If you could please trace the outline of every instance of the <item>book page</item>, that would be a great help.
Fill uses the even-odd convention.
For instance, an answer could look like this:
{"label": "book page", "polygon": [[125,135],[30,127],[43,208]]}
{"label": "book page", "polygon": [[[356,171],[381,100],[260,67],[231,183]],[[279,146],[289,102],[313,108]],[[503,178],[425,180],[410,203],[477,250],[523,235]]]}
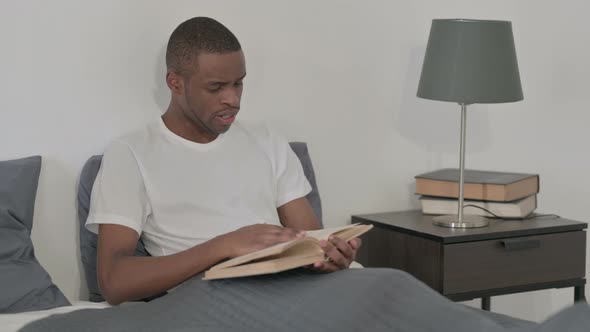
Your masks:
{"label": "book page", "polygon": [[231,266],[239,265],[250,261],[269,256],[278,254],[283,252],[287,249],[295,244],[295,243],[300,242],[305,238],[301,238],[277,244],[273,246],[263,249],[244,255],[234,258],[211,267],[211,269],[216,269],[225,268]]}
{"label": "book page", "polygon": [[250,276],[271,273],[275,273],[311,264],[323,259],[323,251],[321,254],[299,256],[299,255],[283,257],[276,260],[255,262],[251,264],[242,265],[219,269],[215,269],[206,271],[202,280],[210,280],[224,278]]}
{"label": "book page", "polygon": [[330,235],[346,229],[352,228],[358,225],[358,223],[339,227],[326,228],[317,230],[307,231],[306,232],[306,237],[310,237],[315,238],[319,240],[327,240]]}
{"label": "book page", "polygon": [[370,225],[365,225],[353,224],[340,227],[329,228],[311,231],[307,231],[305,237],[278,244],[258,251],[234,258],[211,267],[210,270],[214,270],[226,268],[243,264],[256,260],[267,257],[280,254],[302,242],[315,242],[319,249],[317,242],[319,240],[326,240],[330,235],[334,234],[347,241],[364,233],[373,227]]}
{"label": "book page", "polygon": [[360,236],[368,231],[373,228],[373,225],[363,224],[359,224],[354,227],[346,228],[335,232],[333,235],[336,236],[345,241],[349,241],[355,238]]}

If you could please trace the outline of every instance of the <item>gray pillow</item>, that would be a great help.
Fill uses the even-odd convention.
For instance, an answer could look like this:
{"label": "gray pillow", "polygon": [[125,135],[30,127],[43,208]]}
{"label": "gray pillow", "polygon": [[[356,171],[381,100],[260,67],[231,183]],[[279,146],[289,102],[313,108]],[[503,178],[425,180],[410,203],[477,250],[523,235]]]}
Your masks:
{"label": "gray pillow", "polygon": [[[89,211],[91,194],[94,182],[101,164],[102,155],[95,155],[88,159],[82,169],[80,177],[77,200],[78,201],[79,233],[81,257],[85,273],[86,280],[89,293],[89,300],[93,302],[101,302],[105,301],[98,286],[97,273],[97,235],[87,230],[85,226]],[[135,252],[134,256],[150,256],[148,252],[145,250],[143,242],[140,237]]]}
{"label": "gray pillow", "polygon": [[321,226],[323,226],[322,217],[322,212],[321,201],[317,184],[314,170],[309,153],[307,145],[305,142],[289,142],[290,146],[301,162],[304,173],[312,188],[312,191],[306,196],[311,206],[319,220]]}
{"label": "gray pillow", "polygon": [[[90,198],[93,185],[101,164],[102,155],[95,155],[88,159],[83,168],[80,177],[78,192],[78,212],[80,227],[79,235],[80,241],[81,258],[85,273],[89,295],[89,300],[95,302],[102,302],[104,299],[98,286],[96,264],[97,242],[97,235],[85,229],[85,224],[88,216],[90,204]],[[321,202],[313,168],[306,143],[302,142],[290,142],[290,146],[300,160],[306,177],[312,186],[312,191],[306,196],[308,199],[321,224],[322,224],[322,213]],[[151,256],[144,248],[143,240],[139,239],[134,256]],[[148,301],[165,294],[160,294],[150,298],[144,299],[142,301]]]}
{"label": "gray pillow", "polygon": [[35,258],[33,245],[30,236],[33,224],[33,214],[37,188],[41,165],[41,156],[35,156],[18,160],[0,161],[0,313],[14,313],[47,309],[71,305],[64,295],[52,281],[49,275]]}

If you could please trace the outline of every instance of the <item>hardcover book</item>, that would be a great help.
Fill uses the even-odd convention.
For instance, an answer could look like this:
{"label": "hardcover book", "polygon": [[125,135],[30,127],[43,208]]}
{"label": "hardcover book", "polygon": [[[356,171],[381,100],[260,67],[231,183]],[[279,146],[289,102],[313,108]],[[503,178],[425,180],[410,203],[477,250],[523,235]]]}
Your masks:
{"label": "hardcover book", "polygon": [[[494,217],[494,215],[476,207],[465,205],[472,205],[484,208],[499,217],[506,218],[522,218],[527,216],[535,210],[537,206],[537,198],[535,194],[530,196],[509,202],[500,202],[473,200],[464,200],[464,207],[463,212],[466,214],[478,215],[488,217]],[[458,200],[453,198],[447,198],[427,196],[422,196],[420,199],[423,213],[436,215],[457,214],[458,208]]]}
{"label": "hardcover book", "polygon": [[205,272],[203,279],[208,280],[249,276],[274,273],[292,269],[312,264],[325,259],[325,255],[323,250],[320,246],[320,240],[326,240],[332,235],[336,236],[347,242],[365,233],[371,229],[374,225],[354,224],[341,227],[323,229],[311,231],[307,231],[304,237],[282,243],[217,264]]}
{"label": "hardcover book", "polygon": [[[469,199],[487,201],[497,201],[501,202],[512,201],[532,195],[539,192],[539,175],[535,174],[516,173],[492,171],[470,170],[466,169],[464,172],[464,199]],[[458,198],[459,194],[459,169],[441,169],[439,170],[418,175],[415,177],[416,183],[416,194],[428,196]]]}

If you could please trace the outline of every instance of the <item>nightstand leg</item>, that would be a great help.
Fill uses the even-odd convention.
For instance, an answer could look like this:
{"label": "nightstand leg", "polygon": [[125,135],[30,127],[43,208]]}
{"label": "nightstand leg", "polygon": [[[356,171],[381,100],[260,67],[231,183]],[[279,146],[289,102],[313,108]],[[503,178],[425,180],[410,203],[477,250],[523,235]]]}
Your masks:
{"label": "nightstand leg", "polygon": [[581,285],[579,286],[575,286],[574,289],[574,302],[586,302],[585,295],[585,290],[584,292],[585,285]]}
{"label": "nightstand leg", "polygon": [[481,300],[481,306],[482,310],[489,311],[490,311],[491,307],[491,297],[482,297]]}

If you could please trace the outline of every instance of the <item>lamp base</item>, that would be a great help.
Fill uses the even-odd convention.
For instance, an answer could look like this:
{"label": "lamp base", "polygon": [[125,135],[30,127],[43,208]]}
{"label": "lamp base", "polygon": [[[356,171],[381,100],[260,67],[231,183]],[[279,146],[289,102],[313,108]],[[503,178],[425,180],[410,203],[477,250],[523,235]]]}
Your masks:
{"label": "lamp base", "polygon": [[450,215],[438,216],[433,218],[433,224],[439,226],[443,227],[456,228],[473,228],[484,227],[489,225],[489,220],[485,217],[474,215],[465,215],[464,213],[461,223],[458,219],[458,215]]}

